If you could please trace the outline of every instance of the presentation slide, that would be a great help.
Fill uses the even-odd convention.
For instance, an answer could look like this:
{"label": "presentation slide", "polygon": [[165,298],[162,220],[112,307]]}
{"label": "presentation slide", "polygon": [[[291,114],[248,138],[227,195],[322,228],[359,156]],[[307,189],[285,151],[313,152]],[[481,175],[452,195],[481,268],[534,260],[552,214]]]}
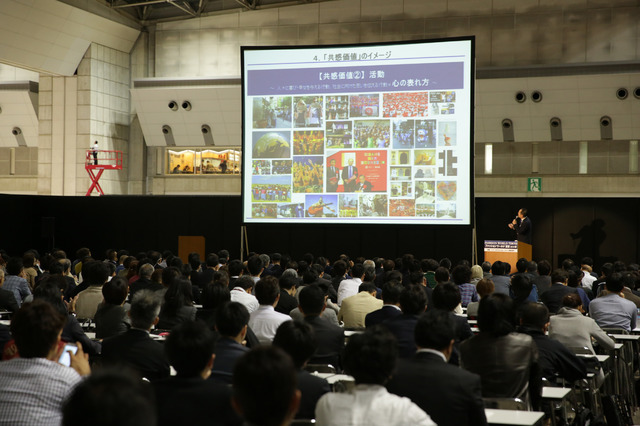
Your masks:
{"label": "presentation slide", "polygon": [[355,223],[471,225],[473,203],[473,132],[474,38],[453,39],[385,44],[300,47],[242,47],[243,130],[243,159],[242,174],[243,218],[245,223]]}

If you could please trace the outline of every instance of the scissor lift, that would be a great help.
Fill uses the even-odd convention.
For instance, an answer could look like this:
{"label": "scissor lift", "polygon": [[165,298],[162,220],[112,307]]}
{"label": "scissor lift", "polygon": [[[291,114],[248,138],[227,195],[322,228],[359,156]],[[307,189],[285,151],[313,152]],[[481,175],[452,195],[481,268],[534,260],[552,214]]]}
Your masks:
{"label": "scissor lift", "polygon": [[[123,155],[122,151],[91,150],[92,149],[86,151],[85,168],[90,177],[92,183],[85,196],[90,196],[94,189],[101,195],[105,195],[98,181],[105,170],[122,170],[123,160]],[[97,154],[96,158],[93,154]]]}

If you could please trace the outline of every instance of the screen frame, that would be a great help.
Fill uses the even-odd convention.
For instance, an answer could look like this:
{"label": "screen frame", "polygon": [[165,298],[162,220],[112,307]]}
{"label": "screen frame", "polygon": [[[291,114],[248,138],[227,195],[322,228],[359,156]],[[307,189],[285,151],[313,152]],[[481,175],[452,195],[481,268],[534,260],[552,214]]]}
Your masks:
{"label": "screen frame", "polygon": [[[475,36],[467,36],[430,39],[408,40],[401,41],[318,45],[279,45],[257,46],[241,46],[241,88],[242,98],[241,102],[242,124],[241,135],[242,135],[241,176],[242,222],[243,226],[250,225],[266,225],[270,224],[295,226],[306,225],[365,226],[385,225],[392,226],[422,226],[444,228],[462,228],[466,227],[475,228],[475,83],[476,77]],[[270,219],[270,221],[248,220],[245,214],[248,202],[250,207],[245,190],[245,181],[247,173],[245,173],[246,149],[246,104],[245,57],[245,51],[284,50],[295,50],[379,46],[392,46],[403,45],[454,42],[465,41],[470,42],[469,53],[470,57],[469,68],[469,109],[468,113],[469,123],[469,175],[468,179],[469,197],[468,211],[469,223],[431,223],[427,224],[416,221],[396,221],[392,223],[369,222],[360,220],[350,221],[349,218],[344,218],[340,221],[314,221],[283,218]]]}

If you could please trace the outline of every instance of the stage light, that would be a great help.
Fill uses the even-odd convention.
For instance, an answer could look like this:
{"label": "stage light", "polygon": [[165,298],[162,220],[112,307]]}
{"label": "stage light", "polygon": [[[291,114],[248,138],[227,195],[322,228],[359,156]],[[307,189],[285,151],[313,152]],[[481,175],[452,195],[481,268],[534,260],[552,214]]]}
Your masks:
{"label": "stage light", "polygon": [[515,96],[515,100],[519,103],[522,103],[526,101],[526,95],[524,92],[520,91],[518,92],[517,92]]}
{"label": "stage light", "polygon": [[173,111],[177,111],[178,109],[178,103],[175,101],[171,101],[168,103],[168,107]]}
{"label": "stage light", "polygon": [[162,129],[163,134],[170,134],[172,131],[171,127],[168,125],[164,125],[163,124]]}
{"label": "stage light", "polygon": [[601,139],[605,140],[609,140],[613,139],[612,130],[612,119],[608,116],[604,116],[600,118],[600,129]]}
{"label": "stage light", "polygon": [[514,137],[513,124],[512,120],[511,120],[507,118],[502,120],[502,124],[503,140],[505,142],[514,142]]}
{"label": "stage light", "polygon": [[536,90],[532,92],[531,97],[532,101],[537,103],[541,101],[542,99],[542,94],[541,92]]}
{"label": "stage light", "polygon": [[623,100],[627,98],[628,94],[628,90],[625,88],[619,88],[616,92],[616,97],[621,100]]}
{"label": "stage light", "polygon": [[190,111],[192,108],[192,106],[190,102],[188,101],[183,101],[182,104],[182,108],[187,111]]}
{"label": "stage light", "polygon": [[551,139],[553,141],[560,141],[563,139],[562,136],[562,124],[561,119],[557,117],[554,117],[550,119],[550,123]]}
{"label": "stage light", "polygon": [[22,130],[18,127],[14,127],[12,130],[12,134],[15,136],[17,136],[21,134],[22,134]]}

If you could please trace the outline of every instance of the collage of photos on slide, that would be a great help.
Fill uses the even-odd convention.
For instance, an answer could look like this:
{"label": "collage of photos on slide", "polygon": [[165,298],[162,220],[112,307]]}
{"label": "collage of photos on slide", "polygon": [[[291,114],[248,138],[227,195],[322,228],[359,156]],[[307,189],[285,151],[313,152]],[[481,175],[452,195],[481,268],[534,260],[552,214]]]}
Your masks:
{"label": "collage of photos on slide", "polygon": [[456,91],[425,91],[373,94],[276,96],[254,97],[252,107],[251,215],[255,218],[311,218],[390,217],[457,218],[457,167],[455,153],[451,147],[457,146],[457,124],[455,117],[456,99]]}

